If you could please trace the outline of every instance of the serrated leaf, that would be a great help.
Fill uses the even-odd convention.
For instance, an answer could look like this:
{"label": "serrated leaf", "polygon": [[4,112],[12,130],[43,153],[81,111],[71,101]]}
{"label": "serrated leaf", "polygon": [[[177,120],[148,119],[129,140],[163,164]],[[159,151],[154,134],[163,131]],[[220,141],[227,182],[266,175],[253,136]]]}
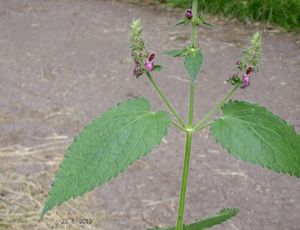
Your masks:
{"label": "serrated leaf", "polygon": [[184,64],[189,76],[190,80],[193,82],[195,82],[197,80],[199,73],[200,72],[203,60],[203,56],[200,50],[193,50],[195,51],[191,52],[185,56],[185,60]]}
{"label": "serrated leaf", "polygon": [[80,196],[96,187],[101,185],[115,177],[134,162],[142,157],[160,143],[164,135],[166,135],[170,122],[167,112],[151,112],[149,103],[146,99],[140,98],[135,98],[122,103],[104,113],[90,124],[79,134],[74,143],[70,145],[57,173],[56,177],[41,214],[41,219],[46,212],[56,205],[58,205],[72,198]]}
{"label": "serrated leaf", "polygon": [[[221,224],[226,221],[235,216],[238,214],[239,210],[235,208],[226,208],[228,209],[223,209],[220,211],[214,216],[208,217],[204,219],[199,220],[194,223],[188,225],[184,225],[183,230],[201,230],[205,229]],[[173,227],[169,228],[158,228],[148,229],[151,230],[176,230],[176,227]]]}
{"label": "serrated leaf", "polygon": [[167,51],[162,54],[168,55],[174,57],[180,57],[182,54],[182,50],[169,50],[171,51]]}
{"label": "serrated leaf", "polygon": [[230,102],[221,107],[224,115],[219,119],[214,121],[211,127],[212,132],[218,142],[230,152],[234,156],[239,159],[259,165],[278,172],[300,177],[300,137],[291,126],[281,119],[270,112],[265,108],[254,103],[239,101]]}

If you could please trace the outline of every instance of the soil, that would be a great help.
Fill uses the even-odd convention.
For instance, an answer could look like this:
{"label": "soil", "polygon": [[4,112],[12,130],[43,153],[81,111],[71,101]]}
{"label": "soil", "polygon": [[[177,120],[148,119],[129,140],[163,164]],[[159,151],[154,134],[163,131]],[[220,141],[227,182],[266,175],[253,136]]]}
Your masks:
{"label": "soil", "polygon": [[[155,74],[157,80],[173,104],[181,114],[186,115],[188,80],[181,60],[158,55],[166,50],[183,47],[189,40],[188,28],[169,29],[185,12],[146,5],[136,5],[124,2],[96,0],[22,0],[1,0],[0,5],[0,194],[0,229],[66,229],[140,230],[156,226],[173,226],[176,220],[185,136],[172,127],[162,144],[146,157],[140,160],[114,180],[75,200],[53,209],[42,222],[38,221],[40,211],[56,171],[66,149],[76,135],[86,124],[113,105],[130,97],[142,96],[150,100],[155,110],[166,109],[145,77],[135,79],[132,75],[133,65],[130,61],[128,37],[128,28],[133,19],[141,18],[144,25],[144,34],[148,49],[157,54],[156,62],[166,67],[160,74]],[[275,173],[257,166],[238,161],[216,144],[208,129],[194,136],[191,166],[188,185],[185,220],[189,223],[204,216],[211,215],[226,207],[237,207],[241,209],[238,216],[214,229],[233,230],[300,230],[300,179]],[[263,46],[262,63],[258,73],[253,77],[250,88],[239,91],[234,98],[256,101],[295,126],[296,130],[300,132],[300,34],[288,33],[266,26],[252,25],[209,17],[214,26],[199,29],[197,41],[206,56],[197,88],[195,118],[199,118],[224,96],[231,87],[223,82],[230,74],[235,72],[235,62],[242,56],[242,48],[248,44],[252,34],[257,30],[262,30]],[[86,218],[94,220],[91,225],[61,224],[61,219]]]}

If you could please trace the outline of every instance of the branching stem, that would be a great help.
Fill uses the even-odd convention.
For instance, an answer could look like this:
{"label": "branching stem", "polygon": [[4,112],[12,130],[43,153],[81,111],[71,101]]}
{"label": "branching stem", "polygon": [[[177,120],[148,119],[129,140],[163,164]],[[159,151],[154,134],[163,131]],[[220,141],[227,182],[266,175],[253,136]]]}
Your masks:
{"label": "branching stem", "polygon": [[[188,122],[186,137],[185,153],[183,170],[182,177],[181,191],[180,196],[177,221],[176,230],[183,230],[184,220],[184,211],[186,194],[187,182],[189,170],[190,155],[191,151],[192,139],[193,131],[194,133],[193,126],[193,121],[194,105],[195,87],[195,83],[191,81],[190,80],[189,87],[189,107]],[[198,15],[197,11],[198,5],[198,0],[193,0],[192,11],[193,16],[192,21],[191,41],[191,45],[192,47],[196,47],[196,23],[195,21]]]}
{"label": "branching stem", "polygon": [[148,78],[158,94],[162,99],[165,103],[168,108],[174,117],[175,117],[182,127],[184,127],[186,126],[184,121],[182,117],[177,113],[169,101],[160,88],[156,81],[148,71],[147,74]]}
{"label": "branching stem", "polygon": [[186,132],[186,129],[180,125],[176,122],[172,120],[171,119],[171,124],[177,128],[184,132]]}
{"label": "branching stem", "polygon": [[240,84],[238,84],[222,99],[220,103],[216,106],[201,119],[194,127],[195,130],[199,130],[200,127],[214,114],[219,110],[221,109],[221,108],[231,97],[240,86]]}

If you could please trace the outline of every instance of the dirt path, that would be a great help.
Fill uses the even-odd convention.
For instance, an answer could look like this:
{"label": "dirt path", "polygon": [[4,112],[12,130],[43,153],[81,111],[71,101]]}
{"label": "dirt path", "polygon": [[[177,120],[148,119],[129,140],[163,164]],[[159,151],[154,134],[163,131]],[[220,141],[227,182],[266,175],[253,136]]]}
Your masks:
{"label": "dirt path", "polygon": [[[183,155],[184,136],[172,128],[162,144],[148,156],[139,161],[115,180],[81,198],[53,210],[42,223],[37,222],[40,209],[59,163],[67,146],[82,127],[109,107],[129,97],[142,95],[151,100],[154,108],[164,107],[145,78],[133,79],[127,40],[127,29],[133,18],[142,18],[145,29],[145,39],[150,50],[157,53],[187,44],[189,37],[186,29],[175,31],[168,28],[180,17],[172,11],[101,0],[68,0],[40,1],[28,0],[20,1],[2,0],[0,4],[0,184],[0,229],[63,229],[60,218],[92,218],[94,223],[90,226],[71,225],[69,229],[139,230],[158,225],[163,226],[174,225],[176,217]],[[243,230],[300,230],[300,179],[284,176],[236,160],[216,145],[208,130],[195,137],[187,197],[186,221],[190,222],[200,217],[212,214],[224,207],[239,207],[242,213],[226,224],[214,229]],[[258,102],[294,125],[300,132],[300,39],[294,35],[263,31],[263,55],[262,66],[249,89],[239,92],[237,97]],[[247,44],[254,28],[235,23],[216,21],[214,28],[200,30],[198,40],[205,55],[204,65],[198,87],[196,117],[200,116],[211,108],[210,103],[215,103],[230,89],[223,81],[234,69],[234,63],[241,55],[241,47]],[[168,67],[157,79],[175,106],[183,115],[187,99],[187,82],[182,62],[159,56],[157,61]]]}

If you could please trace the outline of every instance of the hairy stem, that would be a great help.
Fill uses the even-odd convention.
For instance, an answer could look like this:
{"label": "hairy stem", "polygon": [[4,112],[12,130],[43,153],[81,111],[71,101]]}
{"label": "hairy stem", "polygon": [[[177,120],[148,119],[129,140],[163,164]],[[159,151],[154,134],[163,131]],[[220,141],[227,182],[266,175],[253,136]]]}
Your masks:
{"label": "hairy stem", "polygon": [[148,71],[147,74],[148,78],[158,94],[162,99],[163,100],[170,111],[180,124],[183,127],[185,127],[185,123],[183,119],[175,110],[167,98],[161,90],[156,81]]}
{"label": "hairy stem", "polygon": [[221,109],[221,108],[231,97],[240,86],[240,84],[238,84],[222,99],[220,103],[216,106],[209,112],[194,126],[194,130],[199,130],[202,125],[214,114],[219,110]]}
{"label": "hairy stem", "polygon": [[[192,136],[194,131],[192,126],[193,126],[194,101],[195,91],[195,83],[194,83],[190,81],[189,86],[189,105],[188,124],[186,136],[185,154],[182,178],[181,190],[179,204],[176,230],[181,230],[183,229],[184,221],[184,212],[186,193],[187,186],[187,182],[189,170],[190,157],[192,141]],[[198,0],[193,0],[192,10],[193,16],[192,20],[191,43],[192,47],[196,47],[196,25],[195,21],[198,15],[197,11],[198,5]]]}

